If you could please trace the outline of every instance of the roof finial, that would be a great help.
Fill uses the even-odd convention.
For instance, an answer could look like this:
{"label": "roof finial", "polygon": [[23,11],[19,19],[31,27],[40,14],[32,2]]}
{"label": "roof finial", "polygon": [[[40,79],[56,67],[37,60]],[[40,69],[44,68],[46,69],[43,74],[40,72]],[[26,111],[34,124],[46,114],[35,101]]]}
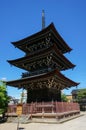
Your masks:
{"label": "roof finial", "polygon": [[42,29],[46,28],[45,27],[45,14],[43,9],[42,11]]}

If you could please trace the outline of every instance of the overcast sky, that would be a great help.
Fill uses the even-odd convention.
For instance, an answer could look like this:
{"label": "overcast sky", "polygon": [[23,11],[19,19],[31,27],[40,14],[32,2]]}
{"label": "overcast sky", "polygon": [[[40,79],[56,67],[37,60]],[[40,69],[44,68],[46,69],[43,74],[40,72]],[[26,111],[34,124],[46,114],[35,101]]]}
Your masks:
{"label": "overcast sky", "polygon": [[[7,63],[7,60],[11,60],[19,58],[25,55],[24,54],[21,50],[20,50],[14,47],[11,43],[12,42],[17,41],[33,34],[41,30],[42,26],[41,18],[42,16],[42,11],[44,8],[45,12],[45,19],[46,27],[52,22],[53,22],[56,28],[59,33],[67,43],[73,50],[69,53],[65,55],[72,63],[76,65],[76,66],[73,70],[71,69],[64,71],[66,72],[61,72],[66,76],[76,82],[80,82],[80,84],[77,88],[85,88],[86,86],[86,0],[35,0],[0,0],[0,79],[12,80],[17,79],[21,77],[21,73],[25,71],[24,70],[11,66]],[[10,95],[15,97],[19,97],[20,93],[21,92],[12,87],[7,87],[8,93]],[[75,87],[72,88],[64,91],[66,94],[70,94],[72,89],[75,89]]]}

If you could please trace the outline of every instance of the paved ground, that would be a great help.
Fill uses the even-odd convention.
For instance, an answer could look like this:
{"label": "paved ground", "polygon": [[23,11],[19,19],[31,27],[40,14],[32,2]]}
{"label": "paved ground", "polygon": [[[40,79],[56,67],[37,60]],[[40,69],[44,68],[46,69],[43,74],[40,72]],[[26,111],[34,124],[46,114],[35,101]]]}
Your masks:
{"label": "paved ground", "polygon": [[[84,116],[81,116],[77,118],[66,122],[61,124],[51,124],[37,123],[22,124],[19,124],[19,130],[86,130],[86,113],[85,111]],[[17,130],[17,124],[15,123],[2,123],[4,124],[0,124],[0,130]]]}

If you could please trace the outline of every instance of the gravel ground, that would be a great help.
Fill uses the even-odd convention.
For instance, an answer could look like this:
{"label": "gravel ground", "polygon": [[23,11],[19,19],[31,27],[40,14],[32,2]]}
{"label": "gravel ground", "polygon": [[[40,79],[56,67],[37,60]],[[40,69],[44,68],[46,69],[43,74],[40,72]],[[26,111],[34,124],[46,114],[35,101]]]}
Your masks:
{"label": "gravel ground", "polygon": [[[46,123],[47,124],[41,123],[35,123],[23,124],[19,124],[19,130],[86,130],[86,112],[84,112],[84,115],[72,120],[65,122],[61,124],[48,124]],[[17,127],[18,124],[16,123],[3,123],[1,124],[0,125],[0,130],[18,130]]]}

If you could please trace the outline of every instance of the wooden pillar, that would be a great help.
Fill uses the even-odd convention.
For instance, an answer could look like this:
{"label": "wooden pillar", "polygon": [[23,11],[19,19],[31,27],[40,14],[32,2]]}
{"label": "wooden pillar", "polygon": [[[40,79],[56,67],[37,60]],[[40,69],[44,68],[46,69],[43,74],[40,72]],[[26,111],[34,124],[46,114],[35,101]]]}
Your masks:
{"label": "wooden pillar", "polygon": [[61,90],[58,90],[57,95],[57,101],[61,102]]}
{"label": "wooden pillar", "polygon": [[54,113],[54,109],[53,100],[52,101],[52,113]]}
{"label": "wooden pillar", "polygon": [[58,114],[57,116],[58,110],[58,104],[56,100],[55,104],[56,110],[56,119],[58,119]]}
{"label": "wooden pillar", "polygon": [[43,105],[42,110],[42,118],[44,118],[44,102],[42,102],[42,107]]}

